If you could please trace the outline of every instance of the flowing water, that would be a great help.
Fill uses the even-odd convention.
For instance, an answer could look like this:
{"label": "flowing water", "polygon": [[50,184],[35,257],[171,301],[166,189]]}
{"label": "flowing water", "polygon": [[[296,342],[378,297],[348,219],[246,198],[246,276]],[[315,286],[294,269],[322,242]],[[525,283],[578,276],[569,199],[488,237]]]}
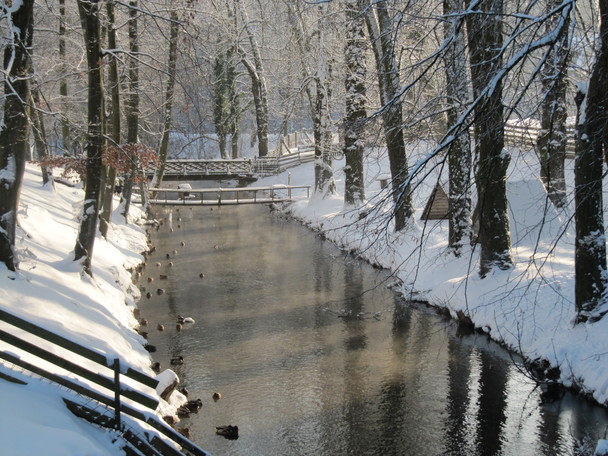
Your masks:
{"label": "flowing water", "polygon": [[[192,440],[214,455],[280,456],[297,455],[575,455],[581,444],[593,447],[595,439],[605,437],[608,421],[607,411],[569,394],[550,405],[541,405],[539,393],[523,372],[520,363],[482,335],[459,335],[453,323],[447,322],[423,305],[405,303],[387,287],[391,277],[344,253],[299,224],[269,214],[268,208],[258,206],[159,209],[158,217],[172,217],[160,229],[150,234],[157,251],[149,257],[142,282],[153,295],[140,303],[142,313],[150,322],[150,342],[159,348],[154,359],[175,370],[193,398],[203,398],[203,409],[178,425],[190,427]],[[240,438],[232,441],[215,434],[215,425],[238,425]],[[197,322],[175,329],[177,315],[193,317]],[[170,366],[170,358],[184,356],[184,365]],[[217,390],[223,397],[215,403],[210,396]],[[155,329],[158,322],[166,326],[162,332]],[[157,295],[156,288],[164,288],[165,294]]]}

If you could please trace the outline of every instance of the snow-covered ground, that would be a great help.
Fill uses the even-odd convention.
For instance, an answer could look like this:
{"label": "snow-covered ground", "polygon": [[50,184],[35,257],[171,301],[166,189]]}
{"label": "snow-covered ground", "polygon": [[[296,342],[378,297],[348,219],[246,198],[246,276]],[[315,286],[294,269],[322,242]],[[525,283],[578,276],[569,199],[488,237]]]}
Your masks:
{"label": "snow-covered ground", "polygon": [[[145,339],[134,330],[138,323],[132,313],[140,291],[132,285],[130,271],[144,260],[140,253],[147,249],[145,231],[134,224],[125,225],[118,214],[114,214],[114,224],[107,241],[99,237],[95,241],[92,279],[80,273],[80,265],[72,260],[78,227],[77,218],[83,202],[83,190],[58,184],[54,191],[49,187],[43,187],[39,169],[28,164],[21,196],[17,242],[21,269],[15,274],[0,264],[0,308],[101,353],[110,359],[119,357],[123,363],[152,376],[150,355],[144,348]],[[0,372],[25,381],[27,385],[12,383],[0,378],[0,454],[13,456],[52,455],[120,455],[111,432],[104,432],[76,417],[67,410],[61,398],[72,396],[68,391],[48,382],[27,376],[8,363],[0,360]],[[53,348],[43,341],[20,331],[17,335],[96,372],[101,368],[83,359],[76,360],[61,349]],[[32,356],[0,341],[0,349],[26,360]],[[159,415],[171,413],[176,407],[162,401],[157,411]],[[16,328],[0,322],[0,328],[14,334]],[[131,213],[134,219],[141,217],[139,209],[134,208]],[[59,369],[49,364],[48,369],[65,376]],[[174,393],[176,403],[185,398],[179,393]],[[158,396],[153,389],[147,395]]]}
{"label": "snow-covered ground", "polygon": [[[447,165],[442,166],[439,160],[433,161],[424,173],[426,179],[418,182],[413,196],[416,213],[413,225],[399,235],[395,234],[386,215],[391,207],[386,188],[382,192],[378,178],[389,175],[388,160],[383,150],[369,151],[366,159],[366,196],[369,204],[359,209],[345,207],[343,201],[344,179],[344,160],[333,162],[338,193],[324,199],[313,196],[310,200],[302,198],[288,208],[289,212],[314,229],[323,231],[327,237],[346,250],[355,251],[368,261],[392,270],[405,296],[449,309],[453,317],[461,310],[494,339],[521,353],[530,360],[542,358],[559,367],[563,384],[575,387],[601,404],[608,404],[608,317],[596,323],[574,325],[574,226],[572,206],[558,212],[548,201],[539,176],[538,161],[534,154],[513,150],[508,180],[508,196],[510,211],[510,227],[514,267],[507,271],[496,270],[483,279],[478,276],[478,250],[468,246],[459,259],[448,252],[448,221],[422,221],[421,214],[437,181],[447,190]],[[259,181],[255,185],[294,184],[312,184],[315,166],[311,163]],[[433,144],[422,142],[411,147],[411,166],[433,148]],[[572,161],[568,161],[568,188],[572,189]],[[359,220],[361,212],[368,212],[368,216]]]}

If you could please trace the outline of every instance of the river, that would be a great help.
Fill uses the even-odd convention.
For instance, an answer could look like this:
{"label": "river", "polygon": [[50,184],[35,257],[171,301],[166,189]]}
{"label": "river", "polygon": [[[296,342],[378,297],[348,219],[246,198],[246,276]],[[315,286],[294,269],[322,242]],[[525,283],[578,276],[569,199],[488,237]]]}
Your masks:
{"label": "river", "polygon": [[[263,206],[240,206],[236,207],[159,209],[158,217],[169,217],[169,222],[150,234],[157,251],[149,257],[141,282],[152,294],[140,302],[141,313],[149,320],[149,341],[159,349],[153,356],[166,368],[174,368],[192,397],[204,400],[202,410],[179,424],[190,428],[192,440],[216,456],[361,455],[572,455],[582,448],[592,449],[597,438],[604,438],[608,425],[608,411],[570,394],[553,404],[541,404],[539,392],[525,374],[520,361],[480,334],[461,335],[453,322],[446,321],[422,304],[406,303],[387,287],[392,277],[344,253],[298,223],[273,215]],[[215,425],[238,425],[240,438],[231,441],[215,434]],[[184,324],[180,332],[175,327],[178,314],[195,318],[195,324]],[[168,360],[183,355],[184,365],[171,366]],[[223,396],[217,403],[210,398],[216,390]],[[166,327],[162,332],[155,329],[158,323]]]}

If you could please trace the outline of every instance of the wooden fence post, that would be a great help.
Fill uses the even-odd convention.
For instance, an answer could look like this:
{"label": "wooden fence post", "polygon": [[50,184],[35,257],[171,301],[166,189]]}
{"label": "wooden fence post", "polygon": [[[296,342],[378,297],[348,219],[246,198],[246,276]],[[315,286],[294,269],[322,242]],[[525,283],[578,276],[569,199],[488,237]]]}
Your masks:
{"label": "wooden fence post", "polygon": [[120,411],[121,407],[120,402],[120,362],[119,358],[115,358],[113,366],[114,368],[114,397],[115,419],[115,425],[116,429],[120,429],[121,425],[121,418]]}

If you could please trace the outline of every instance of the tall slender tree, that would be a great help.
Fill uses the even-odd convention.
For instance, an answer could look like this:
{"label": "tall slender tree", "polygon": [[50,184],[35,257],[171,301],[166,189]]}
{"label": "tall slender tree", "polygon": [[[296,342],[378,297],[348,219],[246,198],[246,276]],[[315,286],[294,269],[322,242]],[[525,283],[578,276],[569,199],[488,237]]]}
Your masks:
{"label": "tall slender tree", "polygon": [[33,33],[33,14],[34,0],[24,0],[5,5],[2,11],[8,26],[8,41],[5,45],[3,64],[3,70],[5,74],[4,89],[4,110],[3,127],[0,131],[0,260],[11,270],[16,270],[18,266],[18,259],[15,254],[15,239],[17,224],[17,210],[29,144],[30,129],[27,113],[27,104],[30,98],[30,83],[32,76],[32,65],[30,55]]}
{"label": "tall slender tree", "polygon": [[180,23],[177,12],[173,10],[170,16],[170,29],[167,80],[165,91],[163,128],[159,152],[159,162],[152,183],[152,187],[155,187],[162,182],[167,158],[170,134],[172,123],[174,95],[176,79],[177,55]]}
{"label": "tall slender tree", "polygon": [[346,100],[346,109],[344,141],[344,153],[346,161],[345,172],[345,188],[344,201],[346,206],[359,206],[365,199],[365,190],[363,168],[364,141],[363,134],[363,124],[367,115],[365,106],[366,96],[365,76],[366,78],[364,19],[359,0],[345,0],[346,28],[346,35],[345,54],[347,71],[345,80]]}
{"label": "tall slender tree", "polygon": [[66,50],[66,41],[65,37],[66,33],[66,15],[65,0],[59,0],[59,23],[58,27],[60,68],[61,74],[59,90],[62,106],[61,124],[62,140],[62,144],[64,153],[70,153],[71,148],[69,122],[67,117],[68,99],[68,84],[66,78],[67,71]]}
{"label": "tall slender tree", "polygon": [[443,4],[445,19],[445,38],[448,43],[445,53],[447,112],[448,132],[457,131],[451,144],[448,161],[449,177],[449,245],[455,256],[459,256],[464,243],[470,241],[471,233],[471,147],[468,129],[459,129],[457,123],[466,110],[469,94],[464,19],[464,0],[444,0]]}
{"label": "tall slender tree", "polygon": [[504,150],[504,110],[502,102],[502,79],[496,80],[495,77],[502,67],[501,49],[503,43],[502,28],[503,0],[471,0],[468,5],[470,11],[467,17],[467,26],[473,93],[478,102],[475,111],[474,127],[477,159],[476,182],[478,198],[477,208],[479,220],[478,244],[480,245],[480,274],[483,278],[496,266],[504,270],[511,266],[508,208],[506,192],[506,175],[510,157]]}
{"label": "tall slender tree", "polygon": [[85,273],[92,276],[92,264],[93,250],[96,234],[99,211],[100,187],[102,172],[102,150],[104,141],[102,124],[103,120],[103,84],[102,61],[99,10],[99,4],[86,0],[77,0],[78,8],[84,35],[88,72],[88,122],[86,146],[86,186],[82,213],[80,217],[80,227],[75,248],[75,261],[81,261]]}
{"label": "tall slender tree", "polygon": [[[108,57],[108,68],[109,90],[111,94],[110,112],[107,123],[108,135],[108,139],[112,146],[119,146],[121,139],[120,91],[119,85],[118,66],[118,59],[114,52],[117,50],[117,45],[114,0],[107,0],[106,7],[108,26],[108,46],[111,51]],[[99,229],[102,236],[107,237],[111,221],[113,206],[113,199],[116,177],[116,170],[113,166],[104,165],[100,219],[100,225]]]}
{"label": "tall slender tree", "polygon": [[575,254],[575,297],[577,316],[577,322],[593,321],[601,318],[600,307],[606,298],[606,244],[603,214],[602,182],[603,174],[603,156],[606,145],[605,140],[608,130],[608,76],[608,0],[599,0],[600,22],[600,47],[586,93],[579,91],[579,120],[577,124],[577,139],[575,161],[575,211],[576,231]]}
{"label": "tall slender tree", "polygon": [[381,112],[385,139],[391,171],[392,196],[394,204],[394,211],[395,231],[401,231],[406,227],[408,219],[412,216],[413,212],[411,197],[411,186],[408,181],[408,163],[403,132],[403,122],[402,101],[399,95],[400,91],[399,68],[395,52],[395,25],[386,0],[375,0],[371,2],[367,0],[366,12],[366,22],[376,63],[376,70],[382,107]]}
{"label": "tall slender tree", "polygon": [[541,110],[541,129],[537,140],[541,169],[541,179],[546,188],[550,200],[558,207],[564,207],[566,200],[565,165],[567,142],[567,95],[568,83],[567,74],[570,52],[570,8],[563,10],[557,8],[562,4],[562,0],[549,0],[547,6],[549,12],[556,9],[560,13],[550,15],[545,24],[546,33],[550,34],[559,26],[557,39],[548,51],[545,62],[541,70],[541,81],[543,89],[543,98]]}

